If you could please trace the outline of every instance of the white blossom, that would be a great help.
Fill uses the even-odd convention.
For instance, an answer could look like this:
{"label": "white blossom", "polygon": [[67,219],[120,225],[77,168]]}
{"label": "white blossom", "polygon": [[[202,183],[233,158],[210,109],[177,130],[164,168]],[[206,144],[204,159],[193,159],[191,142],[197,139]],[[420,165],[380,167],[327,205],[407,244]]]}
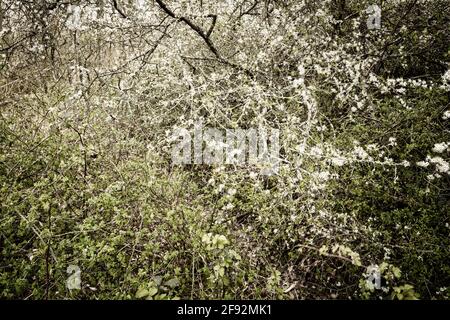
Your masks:
{"label": "white blossom", "polygon": [[409,167],[410,166],[410,162],[406,160],[405,160],[401,162],[401,165],[405,167]]}
{"label": "white blossom", "polygon": [[353,153],[355,156],[363,160],[367,159],[368,158],[368,154],[362,147],[358,146],[354,149]]}
{"label": "white blossom", "polygon": [[295,89],[296,88],[300,86],[303,85],[304,81],[304,79],[302,78],[296,78],[298,79],[294,79],[293,83],[292,81],[292,85]]}
{"label": "white blossom", "polygon": [[450,83],[450,69],[448,70],[447,70],[445,74],[442,76],[442,80],[445,82]]}
{"label": "white blossom", "polygon": [[442,142],[443,143],[439,143],[435,144],[432,150],[433,152],[438,153],[443,153],[450,145],[450,143]]}
{"label": "white blossom", "polygon": [[396,143],[397,139],[394,137],[390,137],[389,140],[389,146],[397,146],[397,141]]}
{"label": "white blossom", "polygon": [[319,147],[315,146],[311,148],[310,153],[313,156],[319,157],[322,156],[323,152],[323,150]]}
{"label": "white blossom", "polygon": [[415,164],[420,167],[427,168],[429,166],[429,162],[424,161],[420,161]]}
{"label": "white blossom", "polygon": [[436,168],[439,172],[444,173],[448,173],[450,168],[449,163],[440,157],[434,157],[429,160],[430,162],[436,165]]}
{"label": "white blossom", "polygon": [[442,117],[443,120],[447,120],[450,119],[450,110],[446,110],[448,111],[445,111]]}
{"label": "white blossom", "polygon": [[333,165],[341,167],[341,166],[345,165],[346,161],[344,158],[341,158],[335,157],[331,159],[331,161]]}

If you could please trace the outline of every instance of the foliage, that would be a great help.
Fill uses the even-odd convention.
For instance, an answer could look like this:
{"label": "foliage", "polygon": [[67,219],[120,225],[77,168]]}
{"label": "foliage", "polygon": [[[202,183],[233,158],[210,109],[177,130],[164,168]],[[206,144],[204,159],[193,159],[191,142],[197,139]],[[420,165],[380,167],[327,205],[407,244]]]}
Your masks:
{"label": "foliage", "polygon": [[[448,1],[383,1],[381,29],[367,30],[365,10],[371,1],[200,1],[114,1],[28,1],[0,0],[0,297],[6,299],[337,299],[449,299],[450,289],[449,190],[450,46]],[[197,165],[175,166],[171,163],[171,132],[176,126],[191,129],[198,118],[213,128],[269,127],[282,130],[279,173],[264,176],[257,165]],[[80,266],[81,289],[67,288],[68,265]],[[372,286],[366,268],[376,264],[382,279],[382,288]]]}

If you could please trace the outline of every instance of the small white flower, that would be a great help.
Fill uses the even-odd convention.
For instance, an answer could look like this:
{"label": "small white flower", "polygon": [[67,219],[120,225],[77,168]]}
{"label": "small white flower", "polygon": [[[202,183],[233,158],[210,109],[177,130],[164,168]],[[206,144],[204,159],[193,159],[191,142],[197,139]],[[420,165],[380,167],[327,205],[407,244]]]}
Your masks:
{"label": "small white flower", "polygon": [[298,67],[299,74],[302,76],[305,74],[305,70],[304,66],[300,64]]}
{"label": "small white flower", "polygon": [[397,141],[396,143],[397,139],[394,137],[390,137],[389,140],[389,146],[397,146]]}
{"label": "small white flower", "polygon": [[297,151],[300,153],[304,153],[306,148],[305,149],[305,145],[303,144],[299,144],[297,147]]}
{"label": "small white flower", "polygon": [[443,120],[447,120],[450,119],[450,110],[446,110],[448,111],[445,111],[442,117]]}
{"label": "small white flower", "polygon": [[302,78],[297,78],[299,79],[295,79],[292,83],[292,85],[295,89],[296,88],[300,86],[303,85],[304,81],[304,79]]}
{"label": "small white flower", "polygon": [[430,161],[431,163],[436,164],[436,168],[439,172],[444,173],[445,173],[449,172],[450,168],[450,167],[449,163],[444,160],[440,157],[433,157],[435,158],[431,158]]}
{"label": "small white flower", "polygon": [[448,70],[447,71],[442,77],[442,80],[445,82],[450,82],[450,69]]}
{"label": "small white flower", "polygon": [[425,168],[429,166],[429,163],[424,161],[420,161],[416,163],[417,166]]}
{"label": "small white flower", "polygon": [[324,172],[320,172],[314,173],[314,176],[320,181],[324,182],[329,180],[330,178],[330,173],[327,171],[322,171]]}
{"label": "small white flower", "polygon": [[249,177],[252,179],[256,179],[257,177],[257,173],[253,172],[250,172]]}
{"label": "small white flower", "polygon": [[433,152],[437,153],[441,153],[445,151],[449,146],[449,143],[442,142],[442,143],[435,144],[432,150]]}
{"label": "small white flower", "polygon": [[310,153],[313,156],[320,157],[323,153],[322,149],[316,146],[315,146],[311,148]]}
{"label": "small white flower", "polygon": [[342,158],[338,158],[336,157],[331,159],[333,165],[341,167],[341,166],[345,165],[346,160]]}
{"label": "small white flower", "polygon": [[234,207],[235,206],[231,203],[228,203],[224,208],[224,210],[232,210]]}

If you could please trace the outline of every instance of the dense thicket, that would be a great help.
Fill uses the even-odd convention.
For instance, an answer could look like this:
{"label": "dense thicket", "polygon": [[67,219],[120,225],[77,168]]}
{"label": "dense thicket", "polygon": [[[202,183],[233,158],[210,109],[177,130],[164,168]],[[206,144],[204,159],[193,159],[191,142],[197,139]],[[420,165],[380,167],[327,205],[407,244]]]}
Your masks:
{"label": "dense thicket", "polygon": [[[224,298],[319,298],[448,299],[450,292],[449,137],[450,101],[450,5],[448,1],[258,0],[215,1],[123,0],[0,0],[0,297],[26,299],[99,298],[205,299]],[[210,127],[227,128],[269,127],[281,130],[280,171],[272,176],[262,175],[259,165],[227,166],[174,166],[171,161],[172,131],[176,126],[191,129],[199,118]],[[381,9],[381,28],[368,28],[366,8],[377,3]],[[67,285],[69,265],[80,267],[82,288],[70,290]],[[370,268],[375,268],[382,276],[381,289],[368,282]]]}

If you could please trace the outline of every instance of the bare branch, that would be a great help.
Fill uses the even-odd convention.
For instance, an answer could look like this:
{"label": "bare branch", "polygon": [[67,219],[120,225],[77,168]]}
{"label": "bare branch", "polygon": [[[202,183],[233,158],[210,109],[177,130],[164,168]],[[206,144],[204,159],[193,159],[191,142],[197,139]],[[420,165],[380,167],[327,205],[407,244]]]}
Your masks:
{"label": "bare branch", "polygon": [[117,1],[118,0],[112,0],[113,2],[114,9],[124,18],[126,19],[128,18],[125,14],[119,7]]}
{"label": "bare branch", "polygon": [[209,49],[216,57],[220,62],[230,66],[236,69],[244,72],[251,77],[253,77],[252,72],[246,69],[241,66],[228,61],[221,56],[209,36],[211,34],[215,24],[217,17],[213,17],[213,21],[211,27],[206,34],[201,28],[189,19],[183,16],[179,17],[170,9],[167,6],[162,0],[155,0],[161,9],[171,17],[178,20],[183,22],[187,25],[199,35],[203,40],[206,44]]}

